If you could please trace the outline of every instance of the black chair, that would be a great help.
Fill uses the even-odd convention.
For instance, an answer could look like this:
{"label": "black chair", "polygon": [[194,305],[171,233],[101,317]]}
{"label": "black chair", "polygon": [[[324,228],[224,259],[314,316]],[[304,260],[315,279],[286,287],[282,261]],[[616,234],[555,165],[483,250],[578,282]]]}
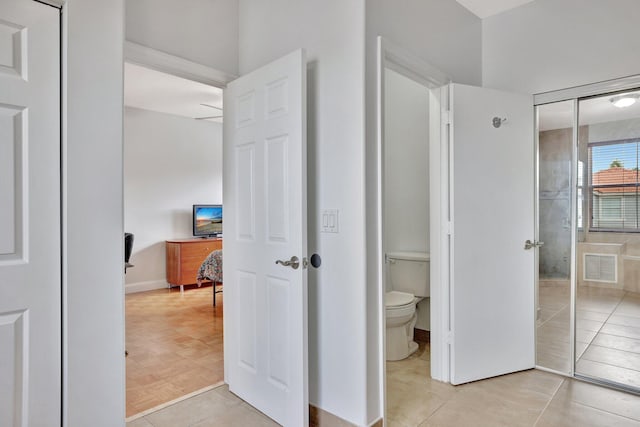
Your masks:
{"label": "black chair", "polygon": [[134,239],[134,234],[130,233],[124,233],[124,255],[125,275],[127,268],[134,267],[134,265],[129,262],[132,252],[133,245]]}
{"label": "black chair", "polygon": [[[134,265],[129,263],[130,258],[132,253],[132,249],[134,240],[134,235],[131,233],[126,233],[125,231],[124,238],[124,257],[125,275],[128,267],[134,267]],[[125,348],[125,357],[128,356],[128,352]]]}

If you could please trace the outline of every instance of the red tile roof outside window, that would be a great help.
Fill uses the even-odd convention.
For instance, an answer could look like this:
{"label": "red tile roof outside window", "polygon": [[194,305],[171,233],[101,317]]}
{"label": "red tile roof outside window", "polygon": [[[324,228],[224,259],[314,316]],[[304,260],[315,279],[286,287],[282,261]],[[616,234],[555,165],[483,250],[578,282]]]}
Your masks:
{"label": "red tile roof outside window", "polygon": [[[640,184],[640,171],[633,169],[628,169],[621,167],[613,167],[608,169],[598,171],[593,174],[592,179],[592,185],[599,188],[594,188],[594,192],[601,194],[618,194],[631,192],[635,193],[636,189],[635,186]],[[599,187],[604,185],[608,186],[613,185],[620,185],[620,187]]]}

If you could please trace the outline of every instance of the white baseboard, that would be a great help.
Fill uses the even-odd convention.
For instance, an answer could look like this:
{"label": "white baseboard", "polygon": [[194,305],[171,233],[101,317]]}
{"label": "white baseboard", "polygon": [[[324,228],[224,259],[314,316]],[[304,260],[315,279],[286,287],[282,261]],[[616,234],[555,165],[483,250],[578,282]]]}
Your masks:
{"label": "white baseboard", "polygon": [[148,291],[158,289],[164,289],[169,287],[168,283],[164,280],[155,280],[151,281],[147,281],[131,283],[125,285],[125,294],[140,292]]}

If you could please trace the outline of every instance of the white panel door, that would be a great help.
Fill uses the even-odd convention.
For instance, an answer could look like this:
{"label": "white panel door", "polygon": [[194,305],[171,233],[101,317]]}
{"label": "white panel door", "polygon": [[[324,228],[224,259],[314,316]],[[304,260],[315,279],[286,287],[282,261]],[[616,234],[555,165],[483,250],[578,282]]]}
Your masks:
{"label": "white panel door", "polygon": [[59,10],[31,0],[1,0],[0,5],[0,426],[57,426],[60,422],[61,400],[61,313],[60,197]]}
{"label": "white panel door", "polygon": [[[534,339],[534,250],[524,250],[524,242],[528,239],[534,240],[534,158],[533,101],[531,96],[455,84],[451,84],[450,100],[452,119],[452,212],[453,222],[451,296],[451,322],[452,336],[451,359],[451,383],[458,384],[532,368],[535,362]],[[494,116],[503,121],[494,127]]]}
{"label": "white panel door", "polygon": [[[306,63],[303,51],[296,51],[230,83],[224,93],[224,190],[225,376],[230,390],[284,426],[304,426],[308,424],[307,353],[307,271],[303,261],[307,255],[306,200]],[[295,256],[298,260],[297,269],[277,262],[289,261]]]}

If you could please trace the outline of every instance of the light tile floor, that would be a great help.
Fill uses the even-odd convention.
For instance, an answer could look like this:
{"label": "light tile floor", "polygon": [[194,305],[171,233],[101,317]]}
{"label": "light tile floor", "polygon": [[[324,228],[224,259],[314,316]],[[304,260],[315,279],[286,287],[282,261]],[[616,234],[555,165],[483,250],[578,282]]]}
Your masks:
{"label": "light tile floor", "polygon": [[[576,373],[606,380],[634,387],[640,387],[640,294],[620,290],[582,287],[578,290],[576,309],[577,316],[576,323]],[[567,281],[548,281],[540,286],[539,302],[541,310],[537,323],[537,365],[563,372],[570,372],[570,355],[569,321],[570,313],[569,286]]]}
{"label": "light tile floor", "polygon": [[231,393],[226,385],[224,385],[180,402],[128,423],[126,427],[198,427],[221,426],[264,427],[277,426],[279,425]]}
{"label": "light tile floor", "polygon": [[[428,345],[421,344],[419,350],[409,358],[398,362],[387,362],[387,425],[392,427],[465,426],[640,426],[640,396],[609,389],[537,370],[532,370],[458,386],[432,381],[429,377],[430,362]],[[579,292],[577,312],[578,369],[585,373],[633,384],[640,367],[640,295],[615,291],[590,289]],[[127,427],[246,426],[278,426],[273,421],[228,391],[227,386],[221,386],[127,423]],[[559,370],[568,369],[568,342],[569,295],[567,286],[550,286],[540,292],[541,313],[538,322],[538,353],[539,363]]]}
{"label": "light tile floor", "polygon": [[[542,426],[569,427],[640,426],[640,397],[537,370],[532,370],[458,386],[452,386],[429,379],[429,346],[422,344],[416,354],[405,360],[397,362],[387,362],[387,426],[402,427],[451,426],[456,427]],[[227,386],[221,386],[128,423],[126,427],[171,427],[238,426],[247,427],[278,426],[274,422],[228,391]]]}
{"label": "light tile floor", "polygon": [[397,362],[387,362],[387,425],[392,427],[465,426],[640,426],[640,397],[633,395],[537,370],[526,371],[459,386],[453,386],[429,380],[429,345],[421,345],[417,353],[405,360]]}
{"label": "light tile floor", "polygon": [[[576,373],[604,379],[625,385],[640,388],[640,294],[626,292],[610,314],[577,362]],[[579,319],[576,325],[580,328],[584,320]]]}

